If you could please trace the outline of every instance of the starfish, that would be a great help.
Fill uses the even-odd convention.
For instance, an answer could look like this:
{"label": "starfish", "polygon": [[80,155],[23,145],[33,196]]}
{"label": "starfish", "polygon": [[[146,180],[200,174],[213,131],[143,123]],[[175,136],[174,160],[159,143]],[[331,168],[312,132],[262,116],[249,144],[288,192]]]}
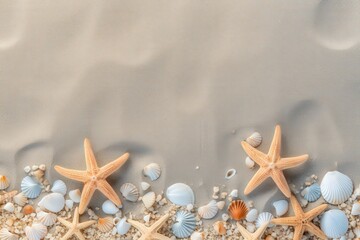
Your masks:
{"label": "starfish", "polygon": [[246,240],[256,240],[261,239],[261,238],[267,227],[269,223],[265,223],[262,225],[253,233],[248,232],[245,228],[238,223],[237,224],[238,230],[239,230],[241,234],[245,239]]}
{"label": "starfish", "polygon": [[290,199],[293,210],[294,210],[295,216],[291,217],[288,217],[272,219],[272,223],[279,225],[285,225],[294,227],[294,235],[293,240],[300,240],[302,237],[304,232],[307,231],[312,233],[318,237],[322,239],[327,239],[326,235],[313,223],[311,222],[314,218],[320,214],[327,208],[328,204],[323,204],[305,213],[304,212],[301,206],[293,194]]}
{"label": "starfish", "polygon": [[0,196],[0,204],[3,204],[4,203],[13,197],[17,194],[17,191],[16,190],[9,192],[5,192],[1,195]]}
{"label": "starfish", "polygon": [[248,184],[245,189],[244,192],[246,195],[250,193],[263,182],[270,176],[284,195],[288,198],[292,195],[291,194],[290,189],[283,173],[283,170],[295,167],[307,161],[309,156],[307,154],[295,157],[284,158],[280,157],[281,147],[281,129],[279,125],[276,125],[275,131],[273,139],[268,153],[266,154],[256,149],[246,142],[242,140],[241,144],[244,150],[250,158],[256,162],[260,167]]}
{"label": "starfish", "polygon": [[81,223],[79,223],[79,210],[77,206],[74,213],[73,221],[71,222],[68,221],[63,218],[59,217],[58,216],[58,221],[68,228],[69,229],[67,233],[60,239],[62,240],[66,240],[73,236],[74,234],[78,239],[82,240],[85,240],[85,238],[81,232],[81,230],[86,228],[90,226],[96,222],[97,221],[92,220]]}
{"label": "starfish", "polygon": [[119,206],[121,205],[121,200],[115,192],[110,184],[105,179],[117,170],[126,162],[129,157],[129,153],[124,154],[115,160],[111,162],[100,168],[98,166],[89,140],[85,137],[84,144],[86,164],[86,171],[84,171],[69,169],[64,168],[57,165],[54,167],[57,172],[66,177],[70,179],[84,183],[84,185],[79,206],[79,213],[83,214],[93,195],[96,189],[97,189],[101,192],[109,199],[115,204]]}
{"label": "starfish", "polygon": [[163,216],[152,225],[153,226],[148,227],[138,222],[131,219],[128,219],[128,222],[133,226],[140,231],[142,235],[140,239],[139,237],[139,240],[170,240],[170,238],[158,233],[158,231],[165,223],[169,218],[171,216],[168,214],[166,214]]}

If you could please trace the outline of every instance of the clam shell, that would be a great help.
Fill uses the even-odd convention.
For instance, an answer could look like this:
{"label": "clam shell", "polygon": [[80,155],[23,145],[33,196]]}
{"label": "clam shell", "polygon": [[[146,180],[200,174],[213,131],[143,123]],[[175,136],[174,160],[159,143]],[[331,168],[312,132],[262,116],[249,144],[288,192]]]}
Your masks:
{"label": "clam shell", "polygon": [[8,212],[12,212],[11,213],[15,211],[15,207],[13,203],[9,202],[7,203],[3,206],[3,209]]}
{"label": "clam shell", "polygon": [[320,222],[320,227],[327,237],[332,238],[339,238],[345,234],[347,232],[349,223],[345,213],[340,210],[336,209],[332,209],[325,212],[322,216]]}
{"label": "clam shell", "polygon": [[10,183],[7,177],[3,175],[0,175],[0,190],[4,190],[9,187]]}
{"label": "clam shell", "polygon": [[99,218],[97,223],[97,227],[100,231],[105,233],[106,232],[110,232],[114,225],[113,222],[113,218],[111,217],[106,217],[104,218]]}
{"label": "clam shell", "polygon": [[[271,213],[267,212],[263,212],[259,214],[258,217],[256,221],[256,227],[258,228],[262,226],[264,224],[269,224],[270,221],[272,220],[273,216]],[[268,225],[270,226],[272,225]]]}
{"label": "clam shell", "polygon": [[246,221],[249,222],[255,222],[258,217],[258,213],[259,214],[257,209],[253,209],[249,210],[249,211],[246,216]]}
{"label": "clam shell", "polygon": [[142,201],[144,205],[147,209],[151,208],[154,204],[156,200],[156,194],[153,192],[149,192],[147,193],[142,197]]}
{"label": "clam shell", "polygon": [[309,202],[314,202],[318,200],[321,196],[321,191],[320,186],[316,183],[315,183],[310,186],[306,187],[301,193],[301,194],[305,200],[306,199]]}
{"label": "clam shell", "polygon": [[115,214],[120,211],[118,207],[110,200],[106,200],[102,205],[102,209],[104,213],[112,215]]}
{"label": "clam shell", "polygon": [[65,200],[63,195],[59,193],[50,193],[42,198],[38,205],[41,209],[50,211],[55,213],[59,212],[64,208],[65,204]]}
{"label": "clam shell", "polygon": [[161,169],[159,164],[155,163],[150,163],[150,164],[144,167],[143,171],[144,175],[148,177],[153,181],[157,180],[160,177],[161,173]]}
{"label": "clam shell", "polygon": [[70,209],[72,209],[74,204],[74,203],[71,199],[67,199],[65,202],[66,207]]}
{"label": "clam shell", "polygon": [[353,231],[356,237],[359,238],[360,238],[360,227],[359,226],[355,228],[354,227]]}
{"label": "clam shell", "polygon": [[235,220],[240,220],[246,217],[247,213],[248,213],[248,209],[245,203],[241,200],[236,200],[231,202],[228,208],[228,211],[231,218]]}
{"label": "clam shell", "polygon": [[39,211],[36,216],[39,221],[45,226],[50,226],[54,225],[57,220],[57,216],[56,214],[42,211]]}
{"label": "clam shell", "polygon": [[35,210],[33,206],[31,205],[27,205],[23,207],[22,212],[26,215],[28,215],[34,212]]}
{"label": "clam shell", "polygon": [[144,191],[148,190],[151,186],[149,183],[145,182],[141,182],[141,189]]}
{"label": "clam shell", "polygon": [[328,203],[336,205],[340,204],[346,201],[351,195],[353,191],[353,184],[350,178],[344,174],[341,173],[337,171],[330,171],[332,172],[327,172],[323,179],[321,183],[321,192],[323,197]]}
{"label": "clam shell", "polygon": [[215,231],[218,235],[225,235],[226,233],[226,231],[225,222],[221,221],[218,221],[214,223],[213,226],[213,227]]}
{"label": "clam shell", "polygon": [[20,206],[24,206],[28,201],[27,197],[21,192],[19,193],[13,197],[14,203],[15,203]]}
{"label": "clam shell", "polygon": [[61,180],[56,180],[53,184],[52,188],[51,189],[52,192],[59,193],[63,195],[65,195],[67,191],[67,187],[65,183]]}
{"label": "clam shell", "polygon": [[194,231],[196,227],[196,221],[195,216],[191,213],[186,211],[182,211],[182,210],[177,212],[175,218],[175,222],[172,226],[172,231],[174,235],[178,238],[186,238],[190,236]]}
{"label": "clam shell", "polygon": [[20,238],[17,235],[10,232],[9,231],[8,229],[4,228],[3,227],[0,231],[0,240],[17,240]]}
{"label": "clam shell", "polygon": [[190,240],[204,240],[205,238],[205,234],[202,232],[196,232],[198,231],[195,232],[191,235]]}
{"label": "clam shell", "polygon": [[30,226],[26,226],[24,230],[26,235],[29,240],[40,240],[44,238],[46,236],[47,232],[47,227],[40,223],[33,223],[31,227]]}
{"label": "clam shell", "polygon": [[198,213],[201,218],[207,219],[211,219],[215,217],[218,211],[218,209],[217,204],[215,200],[211,200],[208,204],[198,208]]}
{"label": "clam shell", "polygon": [[276,215],[277,216],[279,217],[282,216],[288,212],[289,206],[288,201],[284,200],[281,200],[273,202],[273,205],[275,209]]}
{"label": "clam shell", "polygon": [[131,226],[132,225],[127,222],[125,217],[121,219],[120,220],[116,225],[116,227],[118,234],[123,235],[127,234],[127,233],[131,227]]}
{"label": "clam shell", "polygon": [[227,171],[225,175],[225,179],[229,179],[233,177],[238,172],[234,169],[231,169],[227,170]]}
{"label": "clam shell", "polygon": [[134,184],[128,183],[126,183],[121,186],[120,191],[125,199],[132,202],[136,202],[138,200],[139,196],[139,192],[137,188]]}
{"label": "clam shell", "polygon": [[187,206],[189,204],[193,204],[194,206],[195,198],[194,193],[192,189],[187,185],[183,183],[176,183],[167,188],[166,195],[169,200],[173,203],[177,205],[183,206]]}
{"label": "clam shell", "polygon": [[75,203],[79,203],[81,199],[81,191],[78,189],[73,190],[69,191],[69,196],[71,200]]}
{"label": "clam shell", "polygon": [[42,190],[41,185],[35,180],[29,176],[27,176],[22,180],[21,185],[21,190],[26,197],[31,198],[37,198],[40,194]]}
{"label": "clam shell", "polygon": [[239,190],[235,189],[231,191],[229,195],[229,197],[236,198],[238,197],[238,191]]}
{"label": "clam shell", "polygon": [[359,202],[355,202],[352,207],[351,214],[352,215],[360,215],[360,204]]}
{"label": "clam shell", "polygon": [[246,157],[245,162],[245,164],[248,168],[253,169],[255,167],[255,163],[250,157]]}
{"label": "clam shell", "polygon": [[217,201],[217,206],[219,210],[222,210],[223,209],[225,205],[225,201],[219,201],[218,203]]}
{"label": "clam shell", "polygon": [[259,146],[262,142],[262,137],[259,132],[255,132],[249,136],[246,140],[246,142],[250,144],[251,146],[255,148]]}

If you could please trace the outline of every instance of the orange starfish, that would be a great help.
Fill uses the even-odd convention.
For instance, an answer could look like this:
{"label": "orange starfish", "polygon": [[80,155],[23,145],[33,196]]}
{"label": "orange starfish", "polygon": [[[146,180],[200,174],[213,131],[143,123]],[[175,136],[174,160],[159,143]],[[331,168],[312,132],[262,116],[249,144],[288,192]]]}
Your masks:
{"label": "orange starfish", "polygon": [[160,229],[166,222],[169,219],[170,215],[168,214],[166,214],[159,219],[152,225],[149,227],[148,227],[141,223],[131,219],[126,220],[131,224],[131,225],[140,231],[142,235],[139,239],[140,240],[154,240],[152,239],[161,240],[170,240],[170,238],[163,235],[157,232],[160,230]]}
{"label": "orange starfish", "polygon": [[129,157],[129,153],[124,154],[115,160],[111,162],[100,168],[97,165],[96,159],[90,144],[90,141],[86,138],[84,141],[85,156],[87,169],[84,171],[69,169],[64,168],[57,165],[54,167],[57,172],[66,177],[76,181],[83,182],[84,186],[82,191],[81,198],[79,206],[79,213],[83,214],[93,195],[96,189],[97,189],[101,192],[109,199],[115,204],[119,206],[121,205],[121,201],[111,186],[105,179],[117,170],[126,162]]}
{"label": "orange starfish", "polygon": [[260,167],[259,169],[250,181],[246,187],[244,191],[246,195],[250,193],[263,182],[270,176],[282,192],[288,199],[291,195],[290,189],[283,173],[283,170],[295,167],[303,163],[308,160],[308,155],[302,155],[297,157],[281,158],[280,154],[281,150],[281,129],[279,125],[276,125],[275,131],[273,139],[268,153],[266,154],[256,149],[246,142],[242,140],[241,144],[244,150],[250,158],[256,162]]}
{"label": "orange starfish", "polygon": [[314,218],[320,214],[327,208],[328,204],[323,204],[305,213],[302,209],[295,196],[292,195],[290,199],[292,207],[296,215],[292,217],[288,217],[272,219],[272,223],[280,225],[294,226],[294,233],[293,240],[300,240],[302,237],[304,232],[307,231],[312,233],[318,237],[322,239],[327,239],[326,235],[313,223],[311,222]]}

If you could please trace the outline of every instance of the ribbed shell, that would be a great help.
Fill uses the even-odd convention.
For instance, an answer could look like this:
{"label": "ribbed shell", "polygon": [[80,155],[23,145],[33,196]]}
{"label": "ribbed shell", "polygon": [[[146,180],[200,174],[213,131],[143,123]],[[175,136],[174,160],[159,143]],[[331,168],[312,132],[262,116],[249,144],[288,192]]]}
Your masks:
{"label": "ribbed shell", "polygon": [[3,227],[0,231],[0,240],[17,240],[20,238],[17,235],[10,232],[9,231],[8,229],[4,228]]}
{"label": "ribbed shell", "polygon": [[195,232],[191,235],[190,239],[193,240],[204,240],[205,238],[205,234],[202,232]]}
{"label": "ribbed shell", "polygon": [[257,132],[255,132],[249,136],[246,140],[246,142],[250,144],[251,146],[255,148],[259,146],[261,144],[262,140],[262,136]]}
{"label": "ribbed shell", "polygon": [[281,200],[273,202],[273,205],[275,209],[276,215],[277,216],[282,216],[288,212],[289,206],[288,201],[284,200]]}
{"label": "ribbed shell", "polygon": [[337,171],[333,171],[331,172],[327,172],[323,179],[321,183],[321,192],[323,197],[328,203],[336,205],[340,204],[346,201],[351,195],[353,191],[353,184],[350,178],[344,174],[341,173]]}
{"label": "ribbed shell", "polygon": [[111,215],[116,213],[120,211],[118,207],[110,200],[106,200],[102,205],[102,209],[104,213],[109,214]]}
{"label": "ribbed shell", "polygon": [[20,206],[24,206],[27,202],[28,200],[26,196],[21,192],[19,193],[13,197],[14,202],[18,205]]}
{"label": "ribbed shell", "polygon": [[160,177],[161,173],[161,168],[159,164],[155,163],[150,163],[150,164],[144,167],[143,171],[144,175],[148,177],[153,181],[157,180]]}
{"label": "ribbed shell", "polygon": [[37,213],[37,219],[45,226],[52,226],[57,220],[57,216],[56,214],[42,211],[41,211]]}
{"label": "ribbed shell", "polygon": [[21,185],[21,190],[26,197],[31,198],[37,198],[40,194],[42,190],[41,185],[35,180],[29,176],[27,176],[22,180]]}
{"label": "ribbed shell", "polygon": [[306,187],[301,193],[304,198],[305,199],[309,202],[314,202],[318,200],[321,196],[321,191],[320,186],[316,183],[315,183],[310,186]]}
{"label": "ribbed shell", "polygon": [[185,211],[178,211],[176,214],[176,218],[175,222],[172,227],[172,231],[177,238],[186,238],[190,236],[194,231],[196,227],[196,221],[195,217],[192,213]]}
{"label": "ribbed shell", "polygon": [[249,211],[246,216],[246,221],[251,222],[255,222],[258,217],[258,213],[259,214],[257,209],[253,209],[249,210]]}
{"label": "ribbed shell", "polygon": [[67,191],[67,187],[65,183],[61,180],[56,180],[53,184],[52,188],[51,189],[52,192],[59,193],[63,195],[65,195]]}
{"label": "ribbed shell", "polygon": [[147,209],[151,208],[154,204],[156,200],[156,194],[153,192],[149,192],[147,193],[142,197],[142,201],[144,205]]}
{"label": "ribbed shell", "polygon": [[201,218],[207,219],[211,219],[215,217],[218,211],[218,209],[217,204],[215,200],[211,200],[208,204],[198,208],[198,213]]}
{"label": "ribbed shell", "polygon": [[228,211],[231,218],[235,220],[240,220],[245,218],[247,213],[248,213],[248,209],[245,203],[241,200],[236,200],[231,202],[228,208]]}
{"label": "ribbed shell", "polygon": [[125,199],[132,202],[136,202],[138,200],[139,196],[139,192],[137,188],[134,184],[130,183],[126,183],[121,186],[120,191]]}
{"label": "ribbed shell", "polygon": [[31,240],[40,240],[44,238],[46,236],[47,232],[47,227],[40,223],[33,223],[31,227],[29,226],[25,227],[25,233],[28,239]]}
{"label": "ribbed shell", "polygon": [[105,233],[111,231],[111,229],[112,229],[114,225],[113,222],[113,218],[111,217],[106,217],[104,218],[99,218],[98,220],[97,227],[100,231]]}
{"label": "ribbed shell", "polygon": [[345,234],[347,232],[349,223],[345,213],[340,210],[336,209],[326,211],[321,217],[320,224],[321,230],[325,233],[327,237],[332,238],[339,238]]}
{"label": "ribbed shell", "polygon": [[6,203],[3,207],[3,209],[7,211],[8,212],[12,212],[10,213],[14,212],[15,208],[14,204],[11,202]]}
{"label": "ribbed shell", "polygon": [[256,222],[256,227],[258,228],[262,226],[263,224],[267,224],[272,220],[273,216],[271,213],[267,212],[263,212],[259,214],[257,219]]}
{"label": "ribbed shell", "polygon": [[0,175],[0,190],[3,190],[9,187],[10,184],[8,178],[6,176],[2,175]]}
{"label": "ribbed shell", "polygon": [[60,193],[50,193],[42,198],[40,202],[39,201],[38,206],[44,210],[47,210],[56,213],[60,211],[64,208],[65,204],[65,200],[63,195]]}
{"label": "ribbed shell", "polygon": [[187,206],[189,204],[193,204],[194,206],[195,198],[194,193],[192,189],[187,185],[183,183],[175,183],[167,188],[166,195],[169,200],[173,203],[177,205],[183,206]]}

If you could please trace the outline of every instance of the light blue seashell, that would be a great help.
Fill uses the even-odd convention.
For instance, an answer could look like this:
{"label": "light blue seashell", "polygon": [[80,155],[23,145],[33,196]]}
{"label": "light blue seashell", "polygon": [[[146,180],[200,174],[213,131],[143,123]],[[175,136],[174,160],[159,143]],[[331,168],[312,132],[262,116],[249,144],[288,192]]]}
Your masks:
{"label": "light blue seashell", "polygon": [[284,200],[278,200],[273,203],[274,209],[275,207],[276,215],[278,216],[282,216],[287,213],[287,212],[289,208],[289,206],[288,201]]}
{"label": "light blue seashell", "polygon": [[190,236],[194,231],[196,227],[196,221],[195,217],[192,213],[185,211],[178,211],[176,214],[176,220],[172,227],[172,230],[174,234],[177,238],[186,238]]}
{"label": "light blue seashell", "polygon": [[344,174],[337,171],[329,171],[331,172],[327,172],[323,179],[321,183],[321,192],[323,197],[328,203],[336,205],[340,204],[346,201],[351,195],[353,191],[353,184],[350,178]]}
{"label": "light blue seashell", "polygon": [[40,194],[42,190],[42,189],[41,185],[35,180],[29,176],[27,176],[22,180],[21,185],[21,190],[26,197],[31,198],[37,198]]}
{"label": "light blue seashell", "polygon": [[331,209],[333,210],[326,211],[322,216],[320,222],[320,226],[321,230],[325,233],[327,237],[332,238],[339,238],[345,234],[347,232],[349,223],[345,213],[338,209]]}
{"label": "light blue seashell", "polygon": [[318,200],[321,196],[321,191],[320,186],[316,183],[310,186],[305,188],[301,193],[305,199],[309,202],[314,202]]}
{"label": "light blue seashell", "polygon": [[259,214],[257,209],[252,209],[247,213],[246,217],[246,221],[251,222],[257,221],[256,220],[258,216],[258,214]]}
{"label": "light blue seashell", "polygon": [[166,195],[169,200],[173,203],[177,205],[183,206],[187,206],[189,204],[194,204],[195,200],[195,197],[192,189],[187,185],[183,183],[176,183],[167,188]]}
{"label": "light blue seashell", "polygon": [[53,185],[51,189],[51,191],[55,193],[59,193],[63,195],[65,195],[67,191],[67,187],[65,183],[61,180],[56,180],[53,184]]}
{"label": "light blue seashell", "polygon": [[273,225],[268,223],[273,219],[273,215],[271,213],[267,212],[263,212],[259,214],[257,219],[256,222],[256,227],[258,228],[262,226],[264,224],[269,224],[269,228],[270,227]]}
{"label": "light blue seashell", "polygon": [[118,223],[116,225],[117,232],[121,235],[123,235],[127,233],[131,227],[131,223],[130,225],[126,220],[128,220],[124,217],[125,218],[120,219]]}

